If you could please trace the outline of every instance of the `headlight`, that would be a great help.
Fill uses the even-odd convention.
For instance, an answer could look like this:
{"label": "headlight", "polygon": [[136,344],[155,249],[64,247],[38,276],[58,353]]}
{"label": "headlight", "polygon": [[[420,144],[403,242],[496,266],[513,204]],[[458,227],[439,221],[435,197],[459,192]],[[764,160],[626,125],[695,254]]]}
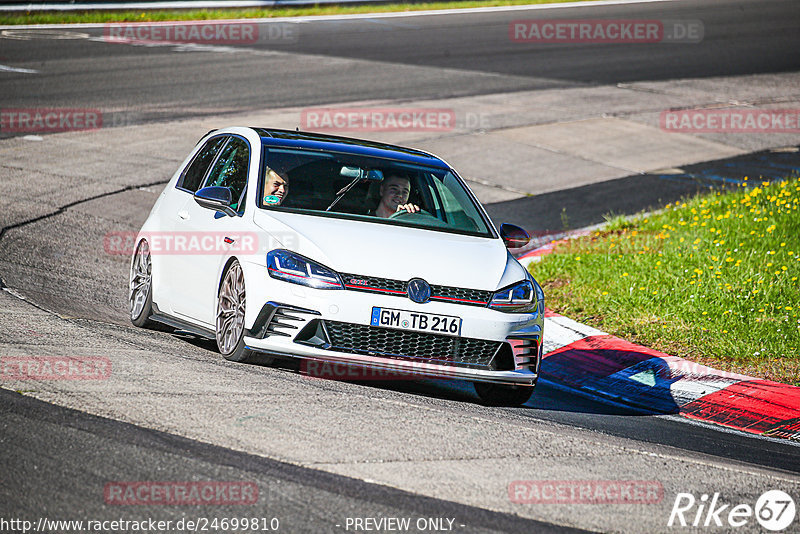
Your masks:
{"label": "headlight", "polygon": [[267,255],[267,265],[269,274],[272,278],[320,289],[343,289],[343,284],[338,274],[332,270],[322,265],[300,255],[286,250],[271,250]]}
{"label": "headlight", "polygon": [[495,292],[489,306],[491,308],[510,313],[530,313],[538,311],[543,314],[544,308],[544,295],[540,286],[531,277],[513,285]]}

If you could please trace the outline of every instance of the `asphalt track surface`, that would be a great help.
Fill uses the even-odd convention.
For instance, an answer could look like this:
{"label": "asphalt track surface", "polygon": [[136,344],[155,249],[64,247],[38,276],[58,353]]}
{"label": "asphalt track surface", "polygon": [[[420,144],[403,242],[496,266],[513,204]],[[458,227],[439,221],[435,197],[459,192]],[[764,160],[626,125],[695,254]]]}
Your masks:
{"label": "asphalt track surface", "polygon": [[[254,53],[222,56],[199,51],[175,54],[170,47],[132,47],[98,43],[81,39],[2,39],[0,64],[43,70],[38,76],[4,74],[0,79],[0,107],[79,107],[141,112],[141,119],[166,119],[234,111],[377,99],[441,98],[548,88],[561,88],[625,82],[792,71],[800,66],[800,12],[795,1],[702,0],[547,10],[397,18],[366,17],[349,20],[338,19],[302,22],[290,42],[275,40],[244,45]],[[620,44],[524,44],[509,40],[509,22],[520,19],[560,19],[589,18],[702,21],[704,37],[699,44],[655,43],[645,47]],[[102,39],[103,28],[75,30]],[[309,61],[304,55],[330,57],[324,64]],[[367,60],[361,65],[337,62],[337,58]]]}
{"label": "asphalt track surface", "polygon": [[[78,517],[74,510],[81,510],[82,517],[104,517],[103,502],[98,498],[107,480],[122,481],[140,479],[144,472],[156,473],[150,466],[159,466],[157,475],[163,480],[190,480],[199,476],[211,480],[244,480],[257,482],[261,500],[280,522],[282,532],[308,531],[310,526],[317,532],[341,530],[347,517],[455,517],[457,530],[469,525],[469,532],[578,532],[582,531],[422,496],[383,486],[288,464],[54,406],[0,389],[4,455],[0,459],[5,479],[25,484],[24,489],[6,484],[0,492],[4,503],[0,510],[4,517],[31,517],[43,514],[42,502],[49,517]],[[201,506],[171,509],[160,506],[143,506],[131,512],[123,511],[117,517],[135,520],[150,516],[162,521],[208,516]],[[223,506],[214,511],[218,516],[240,517],[241,507]],[[47,485],[28,485],[21,481],[36,481],[39,477],[37,471],[50,473]],[[100,474],[86,469],[87,465],[105,465]],[[49,451],[56,447],[62,453],[54,457]],[[108,459],[108,450],[114,450],[113,462]],[[64,500],[65,491],[74,495]],[[78,455],[70,455],[71,451],[83,451]]]}
{"label": "asphalt track surface", "polygon": [[[262,68],[260,54],[174,53],[161,47],[112,46],[84,39],[3,39],[0,43],[0,63],[44,71],[43,75],[5,74],[0,77],[0,107],[90,107],[136,112],[140,120],[163,120],[264,108],[365,100],[458,96],[648,80],[792,71],[800,67],[800,10],[792,1],[734,2],[674,2],[527,13],[523,12],[305,22],[296,44],[265,43],[255,46],[274,60],[269,71]],[[62,517],[119,515],[98,502],[97,491],[105,480],[182,480],[195,477],[256,480],[269,491],[269,510],[279,510],[286,531],[340,531],[336,514],[346,509],[353,516],[452,516],[464,521],[468,531],[557,531],[561,527],[408,492],[282,462],[47,404],[6,391],[0,391],[2,516],[34,516],[47,509]],[[487,418],[543,424],[564,436],[585,435],[621,447],[634,447],[746,469],[757,468],[789,479],[800,472],[800,454],[796,445],[607,405],[541,383],[531,406],[518,409],[480,408],[464,384],[421,382],[383,385],[332,385],[344,401],[354,388],[363,388],[376,397],[431,404],[447,415],[476,410]],[[639,48],[616,45],[525,46],[508,41],[508,22],[524,18],[644,18],[702,20],[706,30],[703,43],[689,47],[667,44]],[[66,302],[47,289],[50,278],[38,283],[34,303],[76,317],[81,328],[100,331],[125,323],[124,300],[125,258],[87,258],[79,244],[49,256],[61,262],[61,272],[51,274],[66,286],[77,281],[84,286]],[[108,223],[88,215],[104,213],[136,230],[156,196],[153,191],[134,191],[88,202],[15,229],[5,235],[4,255],[35,255],[51,232],[72,232],[85,238],[101,236]],[[206,363],[218,358],[206,343],[166,334],[149,334],[183,346],[184,353]],[[191,510],[138,509],[129,514],[141,518],[151,511],[164,520]],[[17,278],[35,276],[25,270],[1,273],[9,286],[18,287]],[[331,57],[324,67],[304,62],[304,53]],[[359,68],[337,64],[337,58],[366,60]],[[85,29],[85,33],[99,37],[103,30]]]}

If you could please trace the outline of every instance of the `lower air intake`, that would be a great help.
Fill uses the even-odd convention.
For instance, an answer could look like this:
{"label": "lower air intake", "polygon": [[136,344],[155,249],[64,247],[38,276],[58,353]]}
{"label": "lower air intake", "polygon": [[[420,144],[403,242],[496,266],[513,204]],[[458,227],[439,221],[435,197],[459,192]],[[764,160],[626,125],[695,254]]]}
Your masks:
{"label": "lower air intake", "polygon": [[335,350],[365,355],[418,360],[427,362],[487,369],[492,369],[492,361],[502,343],[501,342],[390,329],[332,321],[324,321],[331,343],[330,350]]}

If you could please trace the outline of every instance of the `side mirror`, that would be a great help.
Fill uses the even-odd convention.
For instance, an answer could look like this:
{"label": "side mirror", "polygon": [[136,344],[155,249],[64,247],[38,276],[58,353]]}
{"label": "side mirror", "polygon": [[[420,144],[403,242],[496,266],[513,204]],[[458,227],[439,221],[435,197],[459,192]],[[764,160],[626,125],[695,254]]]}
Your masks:
{"label": "side mirror", "polygon": [[520,227],[512,224],[502,224],[500,227],[500,235],[507,248],[520,248],[528,244],[531,238],[527,231]]}
{"label": "side mirror", "polygon": [[210,186],[198,190],[194,195],[194,200],[202,207],[221,212],[233,217],[238,215],[236,211],[231,207],[232,201],[232,193],[230,189],[226,187],[214,186]]}

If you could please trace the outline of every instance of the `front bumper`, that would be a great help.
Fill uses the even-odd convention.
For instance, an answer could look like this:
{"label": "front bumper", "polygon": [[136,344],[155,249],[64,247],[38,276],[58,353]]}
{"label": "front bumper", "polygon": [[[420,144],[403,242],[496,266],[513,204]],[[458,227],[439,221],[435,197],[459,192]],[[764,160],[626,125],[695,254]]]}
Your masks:
{"label": "front bumper", "polygon": [[[362,368],[362,372],[349,375],[356,377],[418,378],[446,378],[514,385],[534,385],[537,380],[542,353],[542,318],[537,314],[524,314],[512,315],[492,310],[480,310],[480,313],[496,314],[499,320],[488,325],[488,329],[496,339],[479,339],[412,332],[355,323],[344,323],[313,309],[271,301],[261,308],[251,327],[245,330],[245,342],[248,349],[272,356],[300,358],[307,361],[349,365]],[[499,327],[498,323],[505,323],[505,331]]]}
{"label": "front bumper", "polygon": [[538,377],[538,373],[529,368],[507,371],[494,371],[429,364],[423,364],[401,360],[392,360],[376,357],[330,352],[310,354],[291,353],[256,347],[248,344],[248,349],[270,356],[301,358],[305,360],[325,363],[342,364],[363,368],[364,372],[348,375],[354,380],[367,380],[371,377],[380,377],[380,371],[388,371],[391,376],[407,378],[420,378],[455,379],[484,382],[508,385],[525,385],[532,386],[536,384]]}

